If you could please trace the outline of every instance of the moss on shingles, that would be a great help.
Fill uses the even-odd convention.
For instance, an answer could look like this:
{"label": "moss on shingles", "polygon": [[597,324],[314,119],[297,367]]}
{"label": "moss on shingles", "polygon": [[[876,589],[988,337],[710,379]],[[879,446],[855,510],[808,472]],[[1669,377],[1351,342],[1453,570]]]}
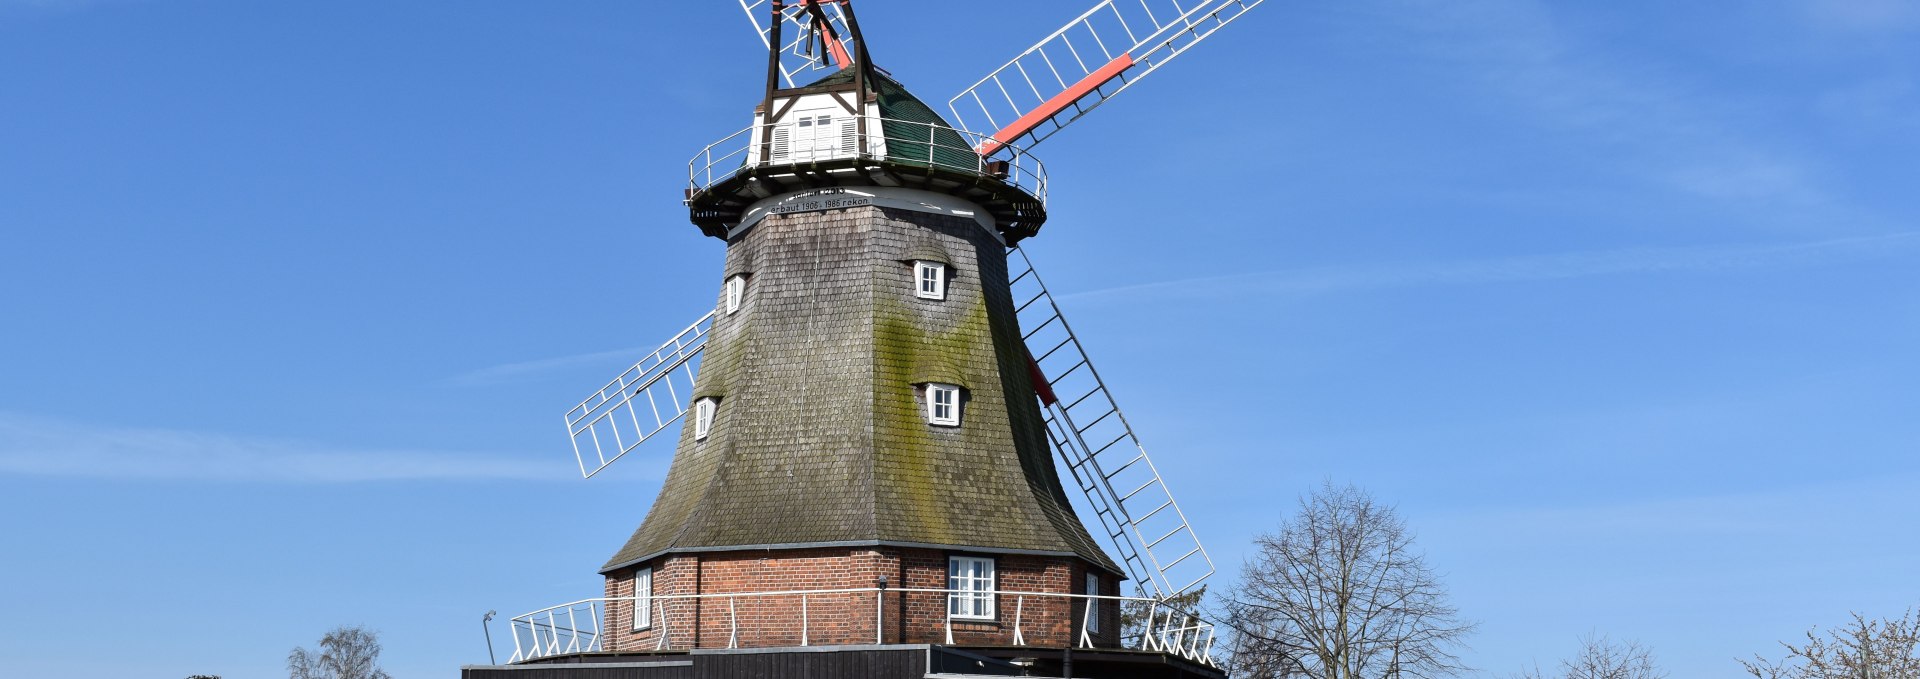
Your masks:
{"label": "moss on shingles", "polygon": [[[884,422],[894,446],[884,450],[899,462],[898,474],[881,480],[881,487],[934,489],[948,486],[939,477],[939,442],[915,408],[901,406],[900,394],[882,385],[901,385],[896,389],[907,390],[923,364],[937,364],[965,370],[973,353],[992,345],[984,297],[977,297],[959,324],[945,331],[929,329],[907,302],[896,296],[876,295],[874,305],[875,386],[875,413],[891,415]],[[907,531],[943,541],[952,541],[967,537],[956,524],[951,507],[943,504],[939,492],[909,493],[910,503],[900,508],[905,514],[886,518],[904,523]],[[999,379],[962,374],[968,383],[997,383]],[[876,474],[894,471],[895,467],[879,465]]]}

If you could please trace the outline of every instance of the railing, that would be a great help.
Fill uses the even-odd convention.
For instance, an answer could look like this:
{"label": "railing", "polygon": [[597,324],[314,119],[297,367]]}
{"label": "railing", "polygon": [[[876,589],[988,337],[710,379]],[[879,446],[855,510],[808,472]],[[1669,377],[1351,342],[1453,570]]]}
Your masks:
{"label": "railing", "polygon": [[[710,612],[702,606],[692,624],[700,628],[699,616],[724,615],[728,649],[742,647],[742,634],[783,641],[748,645],[757,647],[806,646],[816,645],[815,633],[846,634],[848,615],[862,616],[854,622],[866,623],[865,612],[872,611],[873,644],[886,643],[886,595],[944,595],[946,615],[940,633],[948,644],[954,644],[955,622],[968,622],[953,615],[952,595],[980,595],[972,590],[873,587],[855,588],[584,599],[510,618],[515,650],[510,662],[516,663],[556,655],[607,651],[603,640],[613,619],[607,606],[649,606],[654,650],[686,650],[692,648],[693,633],[675,628],[673,616],[680,615],[680,626],[689,624],[683,612],[668,607],[674,602],[724,602],[724,607]],[[1059,614],[1028,613],[1048,601],[1061,600],[1080,609],[1078,631],[1069,625],[1070,645],[1079,649],[1097,648],[1095,636],[1105,636],[1084,625],[1091,615],[1099,615],[1106,625],[1118,625],[1120,646],[1172,654],[1198,663],[1213,665],[1211,653],[1215,640],[1215,624],[1154,598],[994,590],[997,606],[1012,605],[1011,628],[1001,628],[1015,646],[1034,646],[1027,634],[1057,622]],[[1096,606],[1117,601],[1120,619],[1112,620]],[[829,623],[819,624],[814,611],[823,605],[832,611]],[[742,600],[749,600],[750,614],[742,621]],[[829,643],[865,643],[865,639],[840,639]],[[768,608],[772,609],[774,622],[768,622]]]}
{"label": "railing", "polygon": [[998,139],[938,124],[868,116],[865,139],[857,138],[851,118],[835,118],[833,123],[821,126],[805,119],[779,123],[769,127],[754,124],[705,147],[689,161],[689,188],[698,193],[751,167],[793,165],[854,158],[884,161],[997,178],[1038,198],[1044,206],[1047,188],[1046,171],[1038,158],[1018,147],[1006,146],[1005,158],[990,160],[975,150],[985,144],[1000,145]]}

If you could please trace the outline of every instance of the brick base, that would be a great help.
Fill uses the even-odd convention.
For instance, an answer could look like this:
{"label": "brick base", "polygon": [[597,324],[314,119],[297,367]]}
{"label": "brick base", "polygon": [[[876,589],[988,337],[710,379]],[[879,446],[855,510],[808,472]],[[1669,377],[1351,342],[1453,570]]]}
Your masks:
{"label": "brick base", "polygon": [[[642,651],[659,647],[664,633],[667,648],[754,648],[885,643],[946,643],[946,594],[888,591],[883,598],[870,591],[830,594],[781,595],[653,601],[651,627],[633,630],[634,605],[624,601],[607,606],[603,647],[606,651]],[[651,567],[653,596],[874,588],[884,575],[888,588],[946,589],[948,556],[963,553],[928,549],[878,547],[719,552],[669,555],[608,574],[605,596],[624,600],[634,596],[635,573]],[[952,639],[957,645],[1013,645],[1016,627],[1027,645],[1059,648],[1077,640],[1084,621],[1085,600],[1000,595],[995,603],[996,620],[953,622]],[[995,558],[996,590],[1084,594],[1088,564],[1079,558],[965,552]],[[1097,630],[1090,634],[1095,646],[1118,646],[1118,603],[1103,600],[1095,614]],[[1101,595],[1116,595],[1120,584],[1114,575],[1097,570]]]}

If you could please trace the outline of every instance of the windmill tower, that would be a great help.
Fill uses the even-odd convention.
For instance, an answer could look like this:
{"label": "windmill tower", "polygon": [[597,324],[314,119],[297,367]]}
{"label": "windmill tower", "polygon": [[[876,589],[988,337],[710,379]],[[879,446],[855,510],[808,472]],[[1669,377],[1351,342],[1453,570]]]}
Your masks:
{"label": "windmill tower", "polygon": [[[945,117],[872,62],[850,0],[739,0],[768,50],[767,81],[751,125],[696,155],[685,197],[694,225],[727,245],[715,309],[567,413],[582,474],[589,477],[682,420],[664,487],[633,534],[601,568],[606,596],[514,617],[516,663],[591,655],[828,648],[910,649],[924,657],[922,672],[941,663],[1072,668],[1077,651],[1081,676],[1132,676],[1140,663],[1179,665],[1175,676],[1211,676],[1212,626],[1168,600],[1198,588],[1214,570],[1206,553],[1018,245],[1044,224],[1047,175],[1029,149],[1241,15],[1260,0],[1102,2],[949,101]],[[1091,518],[1076,513],[1068,489],[1083,496]]]}

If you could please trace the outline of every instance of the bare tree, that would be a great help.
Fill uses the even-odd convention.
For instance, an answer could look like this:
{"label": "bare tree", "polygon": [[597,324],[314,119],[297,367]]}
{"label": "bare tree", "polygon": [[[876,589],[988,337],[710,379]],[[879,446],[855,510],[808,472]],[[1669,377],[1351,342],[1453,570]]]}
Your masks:
{"label": "bare tree", "polygon": [[289,679],[391,679],[390,675],[378,667],[378,659],[381,649],[376,633],[361,626],[341,626],[327,633],[320,642],[318,654],[301,647],[293,648],[288,657]]}
{"label": "bare tree", "polygon": [[[1193,623],[1193,618],[1204,614],[1207,586],[1203,585],[1191,591],[1163,598],[1158,604],[1150,602],[1129,599],[1120,604],[1121,645],[1130,646],[1138,644],[1142,637],[1154,629],[1163,629],[1169,625],[1185,625]],[[1135,596],[1144,598],[1152,595],[1136,585]]]}
{"label": "bare tree", "polygon": [[1663,679],[1668,675],[1658,668],[1649,649],[1635,641],[1614,642],[1609,637],[1590,635],[1583,637],[1581,651],[1573,658],[1562,660],[1560,671],[1549,675],[1537,667],[1520,675],[1518,679]]}
{"label": "bare tree", "polygon": [[1301,500],[1298,512],[1276,532],[1256,538],[1257,553],[1243,566],[1241,581],[1223,602],[1227,624],[1234,629],[1224,654],[1236,677],[1244,679],[1353,679],[1374,677],[1428,679],[1465,671],[1454,652],[1474,626],[1459,619],[1443,585],[1413,547],[1413,537],[1392,507],[1377,504],[1370,495],[1355,487],[1334,487],[1330,482]]}
{"label": "bare tree", "polygon": [[1745,670],[1757,679],[1920,679],[1920,656],[1915,655],[1920,643],[1920,619],[1910,610],[1900,618],[1869,619],[1858,613],[1851,613],[1852,621],[1821,636],[1817,628],[1807,631],[1805,644],[1782,643],[1788,654],[1776,663],[1757,655],[1751,660],[1740,660]]}

